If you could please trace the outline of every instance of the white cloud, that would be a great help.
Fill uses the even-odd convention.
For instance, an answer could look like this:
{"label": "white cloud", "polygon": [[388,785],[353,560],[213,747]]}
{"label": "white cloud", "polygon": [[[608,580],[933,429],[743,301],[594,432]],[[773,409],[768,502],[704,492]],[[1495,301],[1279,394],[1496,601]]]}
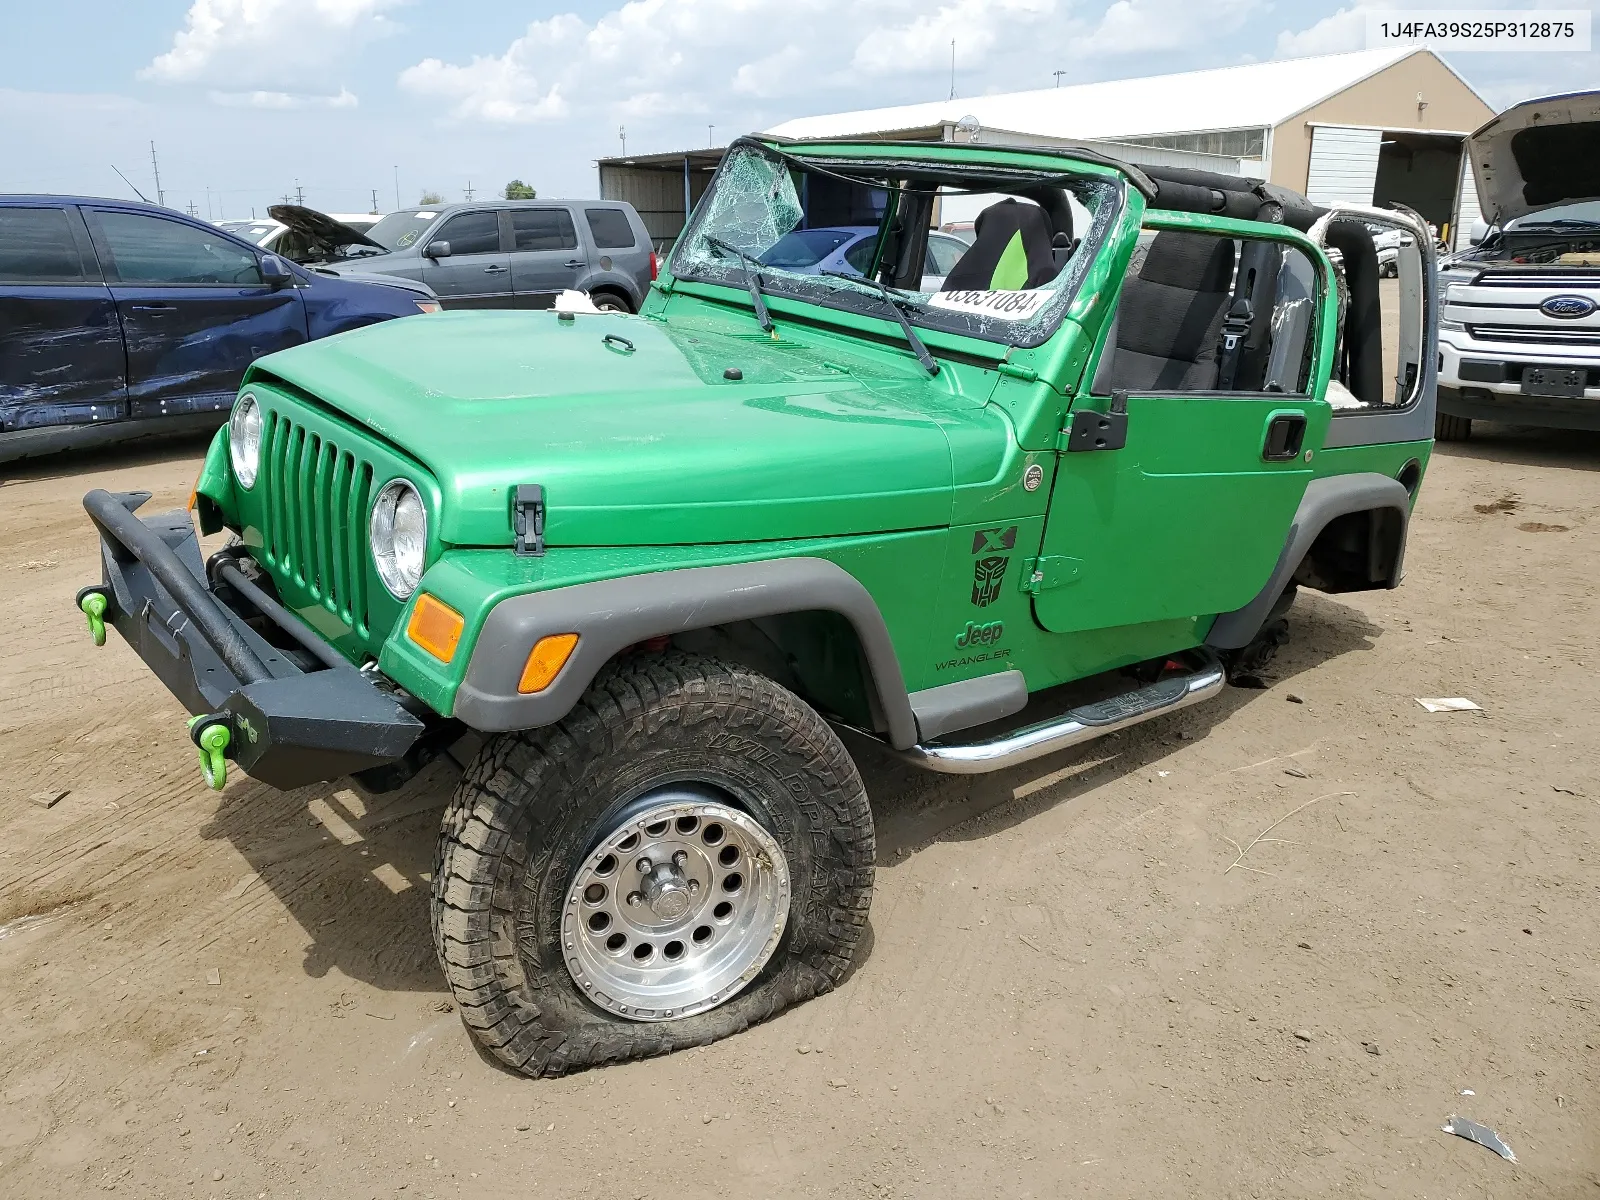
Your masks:
{"label": "white cloud", "polygon": [[792,45],[758,60],[741,65],[734,74],[731,87],[735,93],[762,99],[769,99],[791,92],[811,65],[807,55],[798,47]]}
{"label": "white cloud", "polygon": [[213,103],[227,107],[245,107],[283,110],[313,108],[325,108],[348,109],[358,106],[358,98],[347,89],[341,88],[336,95],[306,95],[279,91],[259,90],[240,92],[212,91],[209,96]]}
{"label": "white cloud", "polygon": [[1378,3],[1342,8],[1301,31],[1284,30],[1277,36],[1276,57],[1288,58],[1344,52],[1364,49],[1366,44],[1366,20],[1368,12],[1388,7],[1389,5]]}
{"label": "white cloud", "polygon": [[[253,94],[308,98],[314,93],[322,94],[324,102],[340,108],[354,102],[338,103],[347,92],[321,93],[327,71],[361,45],[394,31],[394,25],[385,14],[405,0],[193,0],[182,29],[175,33],[171,49],[153,59],[137,76],[143,80],[167,84],[199,84],[221,89],[221,95]],[[261,107],[284,106],[265,101]]]}
{"label": "white cloud", "polygon": [[[749,113],[751,101],[780,105],[789,112],[815,106],[821,92],[863,93],[891,78],[899,88],[917,74],[943,81],[949,70],[950,40],[955,38],[959,76],[964,93],[1005,85],[1021,51],[1041,40],[1059,40],[1067,27],[1067,0],[950,0],[931,11],[915,0],[632,0],[590,22],[570,13],[535,22],[501,54],[477,55],[462,64],[429,58],[400,73],[399,86],[417,95],[445,101],[453,118],[504,125],[551,121],[580,114],[660,118],[731,110]],[[928,99],[928,88],[917,88],[905,100]]]}
{"label": "white cloud", "polygon": [[[1267,8],[1266,0],[1115,0],[1104,12],[1099,22],[1081,43],[1082,52],[1127,55],[1156,53],[1204,46],[1209,43],[1225,47],[1225,39]],[[1223,48],[1225,61],[1234,60]]]}
{"label": "white cloud", "polygon": [[956,0],[929,14],[922,14],[903,24],[865,31],[856,46],[851,65],[860,70],[894,73],[941,67],[948,63],[952,40],[956,43],[957,66],[977,67],[987,63],[996,47],[1015,47],[1020,39],[1031,36],[1034,23],[1055,15],[1057,0]]}
{"label": "white cloud", "polygon": [[568,110],[555,62],[575,56],[589,27],[574,14],[562,14],[530,25],[526,34],[512,43],[503,55],[477,55],[466,65],[454,65],[432,57],[402,71],[398,81],[401,87],[422,96],[442,98],[453,103],[453,116],[502,124],[527,123],[565,116]]}

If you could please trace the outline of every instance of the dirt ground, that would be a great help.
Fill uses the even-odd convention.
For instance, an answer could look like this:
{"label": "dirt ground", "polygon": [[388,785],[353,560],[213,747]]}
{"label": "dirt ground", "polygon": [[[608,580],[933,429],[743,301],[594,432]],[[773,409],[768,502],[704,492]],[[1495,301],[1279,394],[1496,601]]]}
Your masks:
{"label": "dirt ground", "polygon": [[[695,1052],[538,1083],[509,1075],[476,1054],[451,1007],[430,946],[425,904],[434,830],[454,771],[439,765],[401,793],[375,798],[330,785],[280,795],[237,777],[219,797],[203,787],[179,708],[118,639],[95,651],[71,603],[76,588],[98,578],[93,536],[77,501],[89,486],[154,489],[158,506],[181,505],[201,457],[194,442],[26,467],[0,485],[0,593],[6,618],[0,697],[0,1191],[6,1196],[270,1197],[1183,1196],[1593,1197],[1600,1193],[1600,731],[1595,720],[1600,644],[1600,437],[1482,427],[1468,447],[1440,447],[1416,511],[1402,590],[1340,599],[1303,593],[1267,690],[1245,690],[1023,770],[971,780],[920,775],[856,746],[880,822],[878,888],[860,964],[840,990],[731,1040]],[[1516,1165],[1440,1130],[1452,1112],[1495,1126],[1517,1152]],[[1470,696],[1484,712],[1427,714],[1414,697]],[[67,790],[47,809],[30,797]]]}

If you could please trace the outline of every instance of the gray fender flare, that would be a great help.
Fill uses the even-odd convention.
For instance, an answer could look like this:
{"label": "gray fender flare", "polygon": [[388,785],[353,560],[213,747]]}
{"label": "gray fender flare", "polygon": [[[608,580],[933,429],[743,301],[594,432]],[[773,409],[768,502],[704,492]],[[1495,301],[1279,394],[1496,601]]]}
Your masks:
{"label": "gray fender flare", "polygon": [[1381,508],[1393,508],[1401,514],[1402,538],[1391,587],[1397,585],[1403,560],[1411,503],[1410,494],[1398,480],[1376,473],[1357,473],[1312,480],[1298,508],[1283,550],[1266,584],[1251,602],[1238,610],[1218,616],[1205,642],[1215,649],[1238,649],[1248,644],[1260,630],[1272,606],[1323,529],[1333,520],[1347,514]]}
{"label": "gray fender flare", "polygon": [[[569,586],[510,598],[493,607],[476,641],[464,680],[457,691],[452,715],[476,730],[498,732],[535,728],[557,722],[573,708],[603,666],[620,651],[643,640],[731,622],[808,611],[834,611],[849,621],[859,639],[893,746],[904,749],[917,741],[917,732],[900,665],[880,610],[863,585],[837,564],[818,558],[787,558],[732,565],[663,571]],[[530,649],[543,636],[576,632],[580,637],[572,656],[545,691],[520,695],[518,683]]]}

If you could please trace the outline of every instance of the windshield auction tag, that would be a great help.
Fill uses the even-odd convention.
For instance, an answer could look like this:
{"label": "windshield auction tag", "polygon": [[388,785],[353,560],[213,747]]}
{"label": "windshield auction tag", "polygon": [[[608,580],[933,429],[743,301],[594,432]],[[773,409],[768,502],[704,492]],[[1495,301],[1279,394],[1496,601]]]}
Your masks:
{"label": "windshield auction tag", "polygon": [[998,290],[962,290],[933,293],[928,302],[929,306],[953,311],[999,317],[1008,320],[1024,320],[1031,317],[1045,305],[1054,293],[1044,289],[1010,291]]}

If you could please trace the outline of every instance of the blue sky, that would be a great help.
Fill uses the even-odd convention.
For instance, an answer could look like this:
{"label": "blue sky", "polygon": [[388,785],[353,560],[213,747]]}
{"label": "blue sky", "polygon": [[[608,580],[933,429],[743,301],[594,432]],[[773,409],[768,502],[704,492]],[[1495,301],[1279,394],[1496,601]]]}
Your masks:
{"label": "blue sky", "polygon": [[[332,212],[395,207],[397,166],[400,203],[412,204],[425,187],[454,200],[522,177],[546,196],[595,194],[594,158],[617,152],[625,125],[630,152],[682,149],[754,130],[797,116],[941,98],[949,90],[949,41],[957,40],[957,89],[962,95],[1050,86],[1058,68],[1069,82],[1136,76],[1283,56],[1363,48],[1364,13],[1395,0],[1007,0],[633,0],[629,3],[447,3],[435,0],[85,0],[7,5],[5,71],[0,77],[0,190],[129,195],[113,164],[153,199],[149,142],[156,141],[167,203],[215,215],[246,216],[302,186],[307,203]],[[1455,54],[1450,63],[1496,107],[1537,94],[1600,86],[1600,56],[1589,54]],[[1582,8],[1575,0],[1498,0],[1499,8]],[[1404,8],[1439,7],[1428,0],[1408,0]]]}

